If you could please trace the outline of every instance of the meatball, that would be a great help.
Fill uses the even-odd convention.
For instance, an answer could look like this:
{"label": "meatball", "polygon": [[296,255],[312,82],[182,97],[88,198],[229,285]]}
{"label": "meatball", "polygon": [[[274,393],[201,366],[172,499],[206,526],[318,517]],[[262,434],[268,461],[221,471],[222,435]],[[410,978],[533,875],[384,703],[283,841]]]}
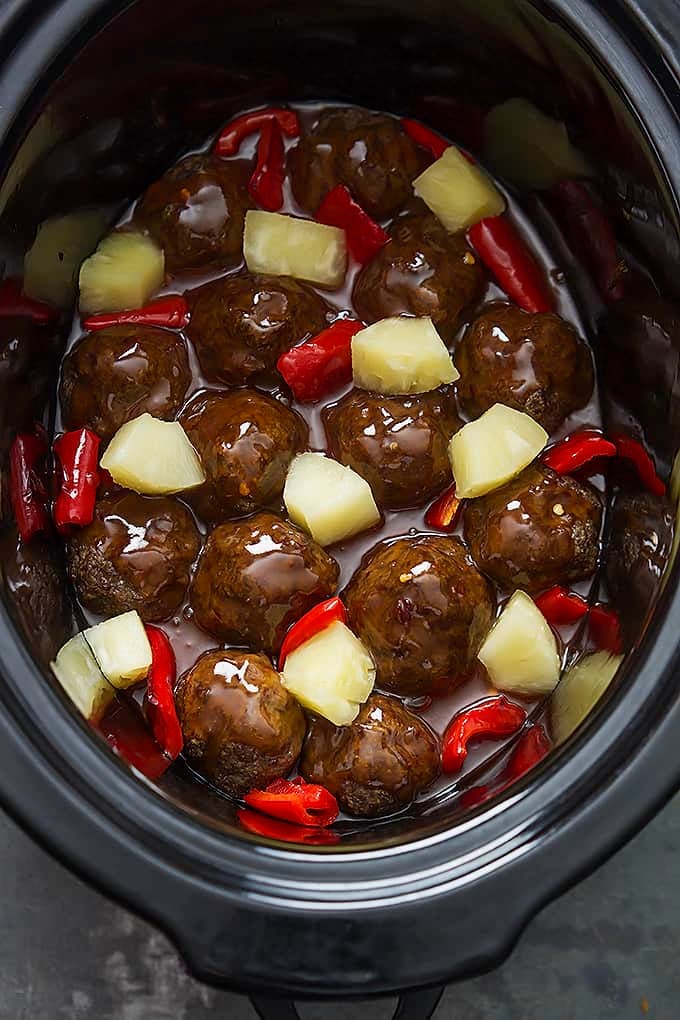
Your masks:
{"label": "meatball", "polygon": [[126,490],[98,500],[92,524],[74,532],[69,541],[67,557],[69,572],[81,602],[92,611],[107,617],[135,609],[145,621],[167,620],[182,602],[189,583],[191,566],[199,551],[200,537],[190,512],[179,501],[164,497],[145,497]]}
{"label": "meatball", "polygon": [[308,429],[302,417],[275,399],[250,388],[224,393],[206,392],[197,396],[183,412],[180,420],[192,443],[200,455],[207,477],[206,483],[186,496],[202,518],[212,522],[231,516],[248,513],[271,502],[281,495],[289,463],[307,445]]}
{"label": "meatball", "polygon": [[483,572],[507,590],[522,589],[531,594],[538,593],[554,585],[582,580],[593,574],[597,566],[602,510],[601,502],[595,490],[566,475],[561,475],[539,464],[534,464],[500,488],[486,495],[466,502],[464,514],[464,534],[474,560]]}
{"label": "meatball", "polygon": [[424,721],[406,709],[396,698],[374,693],[363,706],[356,720],[349,726],[337,727],[324,719],[314,718],[310,725],[300,765],[301,772],[306,781],[322,784],[335,795],[341,807],[350,814],[369,817],[388,814],[405,807],[438,777],[440,769],[440,752],[437,737]]}
{"label": "meatball", "polygon": [[215,265],[222,267],[238,263],[241,258],[245,213],[252,205],[247,189],[249,169],[244,161],[227,161],[205,154],[185,157],[146,190],[135,211],[135,221],[146,229],[164,250],[166,268],[170,273]]}
{"label": "meatball", "polygon": [[144,326],[116,325],[82,337],[63,361],[60,397],[64,421],[67,428],[89,427],[107,443],[122,425],[144,413],[166,420],[172,420],[182,404],[191,379],[187,350],[182,338],[170,331]]}
{"label": "meatball", "polygon": [[192,311],[188,334],[194,345],[204,374],[209,381],[220,381],[237,386],[246,383],[253,375],[273,369],[279,356],[301,341],[321,331],[326,325],[327,306],[313,290],[291,278],[242,274],[213,281],[190,294]]}
{"label": "meatball", "polygon": [[282,684],[279,675],[265,656],[232,649],[207,651],[180,681],[176,694],[177,709],[184,737],[184,753],[192,765],[221,789],[232,796],[242,796],[254,787],[263,787],[289,772],[299,755],[305,732],[305,717],[298,703]]}
{"label": "meatball", "polygon": [[458,385],[459,399],[464,410],[470,417],[476,417],[498,402],[529,414],[550,433],[554,432],[570,413],[585,405],[592,394],[594,382],[591,353],[572,326],[554,314],[529,314],[516,307],[495,302],[469,327],[455,351],[456,365],[461,375]]}
{"label": "meatball", "polygon": [[667,566],[673,538],[674,515],[672,508],[666,499],[643,492],[635,493],[619,492],[614,501],[609,519],[608,540],[605,544],[606,578],[612,599],[619,610],[624,630],[629,641],[633,642],[639,635],[659,589],[664,568]]}
{"label": "meatball", "polygon": [[462,425],[455,409],[455,401],[451,390],[443,389],[413,396],[383,396],[354,389],[335,405],[322,413],[330,447],[336,459],[351,467],[368,481],[379,505],[391,509],[400,509],[422,505],[441,491],[452,480],[447,448],[450,438]]}
{"label": "meatball", "polygon": [[469,668],[491,624],[494,612],[494,600],[491,589],[468,556],[462,543],[455,537],[424,535],[415,538],[407,537],[380,544],[365,557],[346,589],[345,602],[351,627],[370,649],[376,662],[378,685],[401,695],[421,695],[456,680]]}
{"label": "meatball", "polygon": [[483,296],[486,279],[482,265],[467,244],[463,234],[450,235],[431,213],[406,215],[397,219],[390,229],[391,241],[366,264],[357,277],[353,291],[353,302],[360,318],[368,323],[400,314],[431,317],[442,338],[448,343],[453,341],[461,317],[466,310]]}
{"label": "meatball", "polygon": [[392,117],[353,107],[327,109],[322,112],[312,130],[305,134],[291,154],[290,164],[293,192],[300,205],[310,213],[315,213],[328,192],[338,184],[346,185],[356,200],[369,215],[380,220],[394,215],[412,196],[412,182],[425,166],[424,155],[404,131],[398,120]]}
{"label": "meatball", "polygon": [[190,596],[195,622],[202,628],[216,637],[276,653],[289,626],[316,603],[335,593],[339,570],[337,563],[308,536],[288,522],[270,513],[262,512],[244,521],[220,525],[210,535],[204,548],[192,585]]}

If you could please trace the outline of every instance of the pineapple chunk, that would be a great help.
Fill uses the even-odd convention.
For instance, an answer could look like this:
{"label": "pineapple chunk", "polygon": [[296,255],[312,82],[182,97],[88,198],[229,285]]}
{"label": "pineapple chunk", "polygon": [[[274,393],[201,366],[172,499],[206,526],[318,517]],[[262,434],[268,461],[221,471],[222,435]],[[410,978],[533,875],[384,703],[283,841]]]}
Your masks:
{"label": "pineapple chunk", "polygon": [[339,726],[349,725],[357,716],[361,705],[366,701],[373,689],[376,671],[372,657],[363,644],[343,622],[336,621],[289,654],[285,662],[282,677],[283,684],[304,706]]}
{"label": "pineapple chunk", "polygon": [[476,420],[467,424],[453,436],[449,444],[449,456],[456,484],[456,493],[459,498],[471,498],[483,495],[499,487],[521,472],[544,448],[548,439],[548,433],[527,414],[500,404],[495,404]]}
{"label": "pineapple chunk", "polygon": [[449,232],[454,233],[466,230],[484,218],[500,215],[505,209],[505,200],[488,175],[476,165],[469,162],[456,147],[451,146],[412,183],[415,194],[421,198]]}
{"label": "pineapple chunk", "polygon": [[80,296],[80,311],[84,314],[119,311],[143,306],[164,281],[164,253],[150,237],[135,231],[118,231],[110,234],[102,240],[94,253],[82,263],[79,274]]}
{"label": "pineapple chunk", "polygon": [[345,232],[338,228],[282,214],[250,209],[245,216],[244,243],[244,255],[249,272],[293,277],[331,289],[336,289],[343,283],[347,267],[347,252]]}
{"label": "pineapple chunk", "polygon": [[309,532],[320,545],[325,546],[339,541],[373,526],[381,519],[369,483],[353,470],[320,453],[303,453],[294,459],[289,469],[284,488],[283,497],[290,519]]}
{"label": "pineapple chunk", "polygon": [[60,309],[69,307],[77,291],[78,271],[83,260],[93,251],[109,220],[109,214],[101,209],[93,209],[51,218],[39,225],[35,239],[24,260],[24,291],[30,298],[46,302]]}
{"label": "pineapple chunk", "polygon": [[115,688],[124,689],[134,684],[146,676],[151,665],[152,651],[141,619],[136,611],[130,611],[105,621],[84,631],[82,635],[87,643],[102,673]]}
{"label": "pineapple chunk", "polygon": [[51,669],[61,686],[84,717],[91,722],[97,722],[114,696],[114,689],[104,676],[83,634],[78,634],[64,644],[51,664]]}
{"label": "pineapple chunk", "polygon": [[143,494],[166,494],[179,492],[197,487],[205,481],[206,476],[199,458],[180,423],[162,421],[146,413],[121,426],[115,434],[101,460],[101,467],[109,471],[114,481],[121,485]]}
{"label": "pineapple chunk", "polygon": [[518,590],[510,598],[486,638],[478,654],[480,660],[486,668],[493,684],[500,690],[522,696],[535,697],[550,693],[557,685],[560,674],[560,659],[556,639],[545,618],[534,602],[525,592]]}
{"label": "pineapple chunk", "polygon": [[359,331],[351,340],[353,379],[356,386],[384,394],[415,394],[430,391],[443,384],[457,380],[459,375],[450,354],[429,317],[414,318],[406,317],[394,317],[381,320]]}
{"label": "pineapple chunk", "polygon": [[553,735],[557,743],[561,743],[570,736],[587,716],[608,687],[623,660],[623,656],[610,654],[604,650],[586,656],[568,669],[557,687],[551,700],[551,722]]}

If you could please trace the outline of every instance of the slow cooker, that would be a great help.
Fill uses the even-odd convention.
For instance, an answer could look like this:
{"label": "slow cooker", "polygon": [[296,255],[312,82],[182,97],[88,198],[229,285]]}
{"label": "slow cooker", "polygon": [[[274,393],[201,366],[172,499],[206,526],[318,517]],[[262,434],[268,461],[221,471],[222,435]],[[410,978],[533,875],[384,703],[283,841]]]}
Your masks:
{"label": "slow cooker", "polygon": [[[679,785],[680,578],[671,563],[616,684],[581,728],[524,780],[465,815],[451,799],[352,831],[337,847],[294,847],[237,830],[231,808],[177,774],[153,784],[133,774],[74,713],[46,668],[71,624],[60,551],[47,548],[29,568],[15,560],[9,540],[2,547],[3,585],[0,613],[0,794],[7,810],[55,855],[100,889],[154,922],[172,938],[198,979],[251,993],[262,1015],[295,1015],[291,1002],[273,1004],[273,997],[337,998],[402,993],[401,1017],[430,1015],[443,983],[490,969],[504,959],[537,909],[592,869],[646,822]],[[674,0],[544,0],[457,0],[452,3],[356,0],[333,3],[214,0],[121,3],[104,0],[5,1],[0,9],[1,253],[5,276],[16,275],[41,223],[97,207],[101,230],[183,151],[205,138],[234,112],[277,100],[342,100],[424,119],[450,134],[461,94],[484,109],[510,98],[527,98],[567,125],[595,166],[618,242],[654,286],[653,297],[598,304],[577,263],[567,266],[601,366],[601,397],[605,414],[635,421],[668,478],[680,439],[677,375],[680,344],[680,66],[677,55],[679,12]],[[11,345],[0,359],[0,454],[3,460],[20,421],[53,413],[59,338],[52,345]],[[534,194],[520,196],[539,231],[551,240],[551,222]]]}

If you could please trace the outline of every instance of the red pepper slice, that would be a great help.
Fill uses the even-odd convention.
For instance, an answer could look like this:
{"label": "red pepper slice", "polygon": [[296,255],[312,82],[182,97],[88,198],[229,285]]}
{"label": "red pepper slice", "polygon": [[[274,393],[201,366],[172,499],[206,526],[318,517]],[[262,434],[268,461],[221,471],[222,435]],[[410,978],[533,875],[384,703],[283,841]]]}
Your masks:
{"label": "red pepper slice", "polygon": [[469,229],[467,237],[486,266],[494,276],[509,298],[525,311],[533,314],[549,312],[554,308],[553,295],[546,277],[527,244],[506,215],[484,218]]}
{"label": "red pepper slice", "polygon": [[267,211],[277,212],[283,205],[284,155],[283,136],[278,122],[270,117],[262,126],[257,152],[257,161],[255,169],[248,183],[248,192],[257,204]]}
{"label": "red pepper slice", "polygon": [[183,735],[177,714],[173,693],[176,677],[176,663],[174,653],[169,640],[165,633],[157,627],[146,625],[145,629],[152,651],[152,663],[149,671],[145,704],[147,713],[156,742],[172,761],[179,756],[183,748]]}
{"label": "red pepper slice", "polygon": [[425,522],[428,526],[447,532],[454,531],[464,502],[457,497],[455,482],[442,493],[442,494],[429,508],[425,515]]}
{"label": "red pepper slice", "polygon": [[604,604],[598,604],[591,607],[589,615],[589,626],[591,637],[599,649],[606,650],[614,654],[621,654],[623,649],[620,620],[617,612]]}
{"label": "red pepper slice", "polygon": [[581,429],[572,433],[550,448],[543,456],[543,463],[550,468],[561,474],[571,474],[595,458],[602,457],[613,457],[617,454],[616,446],[605,438],[602,433],[594,429]]}
{"label": "red pepper slice", "polygon": [[318,209],[315,218],[320,223],[337,227],[345,231],[348,246],[354,258],[362,265],[370,260],[391,239],[386,231],[368,215],[352,197],[348,189],[343,185],[337,185],[325,197]]}
{"label": "red pepper slice", "polygon": [[663,496],[666,492],[666,486],[658,475],[652,458],[639,441],[630,436],[619,434],[612,437],[618,456],[630,462],[634,467],[641,483],[649,492],[658,496]]}
{"label": "red pepper slice", "polygon": [[40,465],[48,451],[48,444],[44,433],[18,433],[13,442],[9,453],[10,499],[20,538],[24,542],[29,542],[35,535],[48,533],[50,526],[50,517],[47,505],[47,494],[43,470]]}
{"label": "red pepper slice", "polygon": [[446,773],[458,772],[462,767],[467,756],[469,743],[473,740],[506,737],[517,731],[526,722],[526,710],[511,702],[502,694],[478,702],[456,714],[449,724],[443,737],[442,762],[442,770]]}
{"label": "red pepper slice", "polygon": [[590,273],[601,297],[606,303],[620,300],[624,295],[622,275],[625,271],[625,265],[619,256],[616,239],[610,223],[602,208],[595,203],[587,187],[579,180],[564,180],[556,185],[553,192],[558,204],[558,210],[568,242]]}
{"label": "red pepper slice", "polygon": [[54,443],[53,450],[61,466],[62,476],[60,490],[55,501],[53,510],[54,522],[60,534],[68,534],[71,528],[84,526],[92,523],[99,479],[98,460],[100,437],[90,430],[84,428],[62,434]]}
{"label": "red pepper slice", "polygon": [[435,160],[439,158],[447,148],[451,147],[451,143],[446,140],[440,135],[418,121],[408,118],[401,118],[401,124],[404,130],[415,143],[430,152]]}
{"label": "red pepper slice", "polygon": [[240,809],[237,813],[237,818],[240,824],[249,832],[266,837],[283,841],[308,845],[335,845],[341,841],[338,832],[324,828],[295,825],[264,816],[255,811],[248,809]]}
{"label": "red pepper slice", "polygon": [[516,745],[504,771],[504,777],[505,781],[504,788],[520,778],[547,756],[551,749],[551,742],[543,726],[539,723],[528,728],[521,736]]}
{"label": "red pepper slice", "polygon": [[171,764],[170,760],[157,746],[136,703],[123,698],[115,700],[95,727],[118,756],[152,781],[161,777]]}
{"label": "red pepper slice", "polygon": [[216,141],[214,151],[218,156],[230,156],[237,153],[243,140],[247,137],[259,131],[267,124],[274,120],[284,135],[291,138],[296,137],[300,134],[300,127],[298,115],[295,111],[282,108],[271,107],[244,114],[234,119],[225,126]]}
{"label": "red pepper slice", "polygon": [[281,355],[277,362],[277,368],[299,402],[313,402],[352,379],[351,341],[354,335],[364,328],[363,323],[347,319],[338,319],[332,325],[315,336]]}
{"label": "red pepper slice", "polygon": [[286,658],[299,647],[334,622],[339,621],[343,623],[347,623],[347,615],[345,607],[340,598],[335,596],[316,605],[291,626],[284,639],[278,657],[279,670],[283,669]]}
{"label": "red pepper slice", "polygon": [[23,281],[17,277],[9,277],[0,282],[0,317],[24,317],[33,320],[36,324],[43,325],[58,319],[60,314],[59,310],[43,302],[32,299],[23,293]]}
{"label": "red pepper slice", "polygon": [[588,612],[588,603],[577,594],[569,591],[563,586],[557,585],[544,592],[535,600],[536,604],[546,618],[548,622],[555,625],[566,624],[572,624],[583,618]]}
{"label": "red pepper slice", "polygon": [[325,827],[333,823],[338,816],[339,810],[336,799],[333,794],[321,785],[307,783],[299,776],[292,780],[276,779],[263,790],[254,789],[245,795],[244,800],[249,807],[275,818],[304,826]]}
{"label": "red pepper slice", "polygon": [[83,328],[90,332],[120,324],[143,325],[176,329],[184,328],[187,324],[189,319],[189,309],[186,301],[181,295],[167,295],[141,308],[113,313],[103,313],[87,317],[83,322]]}

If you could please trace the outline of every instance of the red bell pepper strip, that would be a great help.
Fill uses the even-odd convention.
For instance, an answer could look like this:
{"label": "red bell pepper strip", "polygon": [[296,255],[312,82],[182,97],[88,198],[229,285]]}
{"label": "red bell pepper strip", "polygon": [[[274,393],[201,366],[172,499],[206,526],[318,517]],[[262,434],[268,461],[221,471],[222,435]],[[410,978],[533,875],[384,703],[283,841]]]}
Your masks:
{"label": "red bell pepper strip", "polygon": [[33,320],[36,324],[43,325],[58,319],[60,314],[59,310],[48,304],[30,298],[23,293],[23,281],[17,277],[7,277],[0,284],[0,317],[24,317]]}
{"label": "red bell pepper strip", "polygon": [[601,207],[595,203],[587,187],[579,180],[564,180],[556,185],[553,192],[557,202],[559,215],[567,240],[584,265],[588,269],[603,300],[608,303],[619,300],[625,295],[622,276],[625,271],[625,265],[619,256],[616,239],[610,223]]}
{"label": "red bell pepper strip", "polygon": [[325,197],[318,209],[315,218],[320,223],[337,227],[345,231],[348,246],[354,258],[362,265],[370,260],[390,239],[389,234],[372,219],[352,197],[348,189],[340,184],[333,188]]}
{"label": "red bell pepper strip", "polygon": [[287,842],[297,843],[307,845],[335,845],[341,841],[338,832],[324,828],[295,825],[268,817],[246,808],[237,811],[237,818],[240,824],[249,832],[269,838]]}
{"label": "red bell pepper strip", "polygon": [[425,523],[430,527],[447,532],[454,531],[464,502],[457,497],[455,482],[444,491],[444,492],[429,508],[425,515]]}
{"label": "red bell pepper strip", "polygon": [[429,151],[435,160],[440,158],[443,153],[447,148],[451,147],[451,143],[435,132],[418,121],[408,118],[401,118],[401,124],[404,130],[415,143],[421,147]]}
{"label": "red bell pepper strip", "polygon": [[473,740],[506,737],[517,731],[526,722],[526,710],[511,702],[502,694],[478,702],[456,714],[448,725],[443,738],[442,761],[442,768],[445,773],[458,772],[462,767],[467,756],[469,743]]}
{"label": "red bell pepper strip", "polygon": [[345,607],[340,598],[335,596],[316,605],[291,626],[284,639],[278,657],[279,670],[283,669],[286,658],[299,647],[334,622],[339,621],[343,623],[347,623],[347,615]]}
{"label": "red bell pepper strip", "polygon": [[336,820],[339,810],[335,796],[322,785],[306,783],[300,776],[292,780],[276,779],[263,790],[252,789],[243,799],[248,806],[262,813],[281,820],[305,826],[326,827]]}
{"label": "red bell pepper strip", "polygon": [[502,792],[537,765],[551,750],[551,742],[542,724],[536,723],[523,732],[514,748],[513,752],[501,774],[495,782],[472,787],[464,792],[461,798],[462,805],[469,808],[479,805],[493,796]]}
{"label": "red bell pepper strip", "polygon": [[282,108],[271,107],[244,114],[234,119],[225,126],[216,141],[214,151],[218,156],[230,156],[237,153],[243,140],[247,137],[260,131],[268,122],[275,121],[283,134],[290,138],[297,137],[300,133],[300,127],[298,115],[295,111]]}
{"label": "red bell pepper strip", "polygon": [[171,764],[170,760],[157,746],[136,703],[127,699],[117,698],[95,727],[118,756],[152,781],[161,777]]}
{"label": "red bell pepper strip", "polygon": [[591,636],[598,648],[616,654],[621,654],[623,649],[620,620],[617,612],[606,605],[598,604],[591,607],[589,615],[589,628]]}
{"label": "red bell pepper strip", "polygon": [[103,313],[87,317],[83,322],[83,328],[90,332],[116,325],[142,325],[175,329],[181,329],[187,325],[189,318],[189,309],[186,301],[181,295],[166,295],[139,309],[122,311],[114,313]]}
{"label": "red bell pepper strip", "polygon": [[666,492],[666,486],[658,475],[652,458],[639,441],[630,436],[616,434],[612,439],[619,457],[629,461],[634,467],[641,483],[649,492],[658,496],[663,496]]}
{"label": "red bell pepper strip", "polygon": [[258,144],[256,166],[248,184],[248,192],[260,207],[271,212],[277,212],[283,205],[284,155],[283,136],[278,122],[271,117],[263,124]]}
{"label": "red bell pepper strip", "polygon": [[60,490],[55,501],[53,511],[54,522],[60,534],[67,534],[74,527],[86,526],[92,522],[99,480],[98,459],[100,437],[90,430],[84,428],[62,434],[53,444],[54,453],[60,464],[62,475]]}
{"label": "red bell pepper strip", "polygon": [[37,535],[47,533],[50,528],[50,517],[47,505],[47,490],[41,465],[48,451],[47,439],[43,433],[18,433],[10,447],[9,458],[10,499],[20,538],[25,544]]}
{"label": "red bell pepper strip", "polygon": [[313,402],[352,379],[351,341],[354,335],[364,328],[363,324],[355,320],[339,319],[325,330],[281,355],[277,362],[277,368],[299,402]]}
{"label": "red bell pepper strip", "polygon": [[570,474],[579,469],[595,458],[602,457],[613,457],[617,454],[616,446],[605,438],[602,433],[594,429],[582,429],[572,433],[550,448],[543,456],[543,464],[561,474]]}
{"label": "red bell pepper strip", "polygon": [[177,714],[173,693],[176,677],[176,663],[174,653],[168,637],[160,628],[147,625],[145,629],[152,651],[152,663],[149,671],[145,704],[147,715],[157,744],[171,760],[176,759],[183,749],[183,735]]}
{"label": "red bell pepper strip", "polygon": [[553,295],[546,277],[527,244],[506,215],[483,218],[468,230],[468,239],[482,260],[509,298],[525,311],[533,314],[549,312],[554,308]]}
{"label": "red bell pepper strip", "polygon": [[583,618],[588,612],[588,603],[577,594],[569,591],[563,586],[557,585],[544,592],[534,601],[543,614],[548,622],[555,625],[566,624],[572,624]]}

